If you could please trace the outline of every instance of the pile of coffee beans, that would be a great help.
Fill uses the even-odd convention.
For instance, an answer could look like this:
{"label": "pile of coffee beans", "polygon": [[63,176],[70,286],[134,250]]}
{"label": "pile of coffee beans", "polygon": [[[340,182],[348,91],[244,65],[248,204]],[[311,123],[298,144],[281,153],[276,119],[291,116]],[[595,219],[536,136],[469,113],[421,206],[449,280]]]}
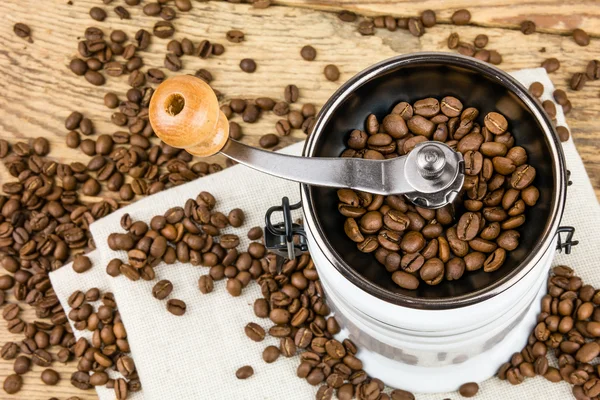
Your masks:
{"label": "pile of coffee beans", "polygon": [[[408,30],[413,36],[420,37],[426,32],[425,28],[430,28],[436,25],[437,21],[437,17],[435,11],[429,9],[422,12],[420,16],[412,17],[404,17],[396,18],[392,16],[379,16],[372,18],[361,18],[357,26],[358,31],[362,36],[374,35],[376,28],[384,28],[390,31],[396,31],[397,29]],[[471,19],[471,13],[465,9],[459,9],[452,14],[451,21],[454,25],[466,25],[470,23]],[[352,12],[344,10],[338,14],[339,19],[344,22],[354,22],[358,20],[358,15]]]}
{"label": "pile of coffee beans", "polygon": [[520,384],[527,378],[540,375],[552,382],[564,381],[571,384],[575,399],[580,400],[596,399],[600,394],[600,382],[598,366],[595,362],[600,354],[600,346],[597,341],[600,336],[600,291],[589,285],[583,283],[570,267],[558,266],[553,268],[548,284],[548,293],[541,300],[541,311],[537,319],[538,323],[529,337],[527,346],[519,353],[513,354],[509,361],[502,365],[497,374],[498,378],[514,385]]}
{"label": "pile of coffee beans", "polygon": [[[553,97],[556,102],[557,103],[562,106],[565,115],[571,111],[572,106],[565,91],[561,89],[556,89],[553,93]],[[547,114],[551,119],[554,124],[556,124],[556,108],[555,103],[550,100],[546,100],[542,102],[542,106]],[[538,82],[533,82],[529,88],[529,92],[534,96],[539,99],[542,95],[544,91],[544,87],[542,83]],[[556,126],[556,131],[561,142],[565,142],[569,139],[570,135],[568,128],[561,126]]]}
{"label": "pile of coffee beans", "polygon": [[[96,287],[83,292],[78,290],[72,293],[68,300],[71,310],[68,316],[77,330],[82,331],[87,330],[93,333],[91,342],[82,337],[70,346],[71,353],[78,360],[77,369],[71,376],[70,381],[73,386],[83,390],[88,390],[94,387],[101,386],[114,389],[116,400],[125,400],[129,393],[141,391],[141,385],[134,362],[129,353],[130,349],[127,339],[127,333],[120,316],[113,294],[109,292],[103,293]],[[109,371],[118,371],[122,377],[115,379],[109,377]],[[102,302],[95,310],[92,304],[98,301]],[[51,380],[54,375],[50,375]]]}
{"label": "pile of coffee beans", "polygon": [[472,43],[465,41],[461,41],[458,33],[454,32],[448,37],[447,44],[448,48],[457,50],[462,55],[473,57],[482,61],[497,65],[502,62],[502,56],[495,50],[489,50],[485,49],[489,40],[486,34],[481,34],[476,36]]}
{"label": "pile of coffee beans", "polygon": [[392,280],[399,286],[406,289],[416,289],[421,281],[434,286],[445,280],[457,280],[467,271],[483,270],[491,273],[503,265],[508,252],[518,248],[520,235],[518,228],[525,223],[525,209],[536,204],[540,193],[533,184],[536,174],[535,168],[527,163],[527,151],[522,147],[516,146],[506,118],[498,112],[490,112],[478,120],[479,109],[464,106],[460,100],[449,95],[442,99],[426,98],[412,103],[400,102],[380,121],[376,115],[370,114],[365,121],[365,130],[355,129],[349,135],[346,149],[340,156],[382,160],[406,155],[419,143],[431,140],[443,142],[463,155],[465,164],[465,180],[458,204],[451,204],[436,210],[421,208],[410,203],[402,196],[390,196],[374,195],[349,189],[338,189],[338,210],[345,218],[344,231],[363,253],[374,253],[375,257],[392,275]]}
{"label": "pile of coffee beans", "polygon": [[[125,263],[117,258],[109,262],[106,270],[108,274],[114,277],[122,275],[133,281],[143,280],[150,281],[154,280],[156,275],[154,270],[160,263],[172,264],[176,262],[189,263],[193,265],[210,267],[209,274],[201,277],[198,283],[199,290],[205,294],[213,291],[214,281],[228,278],[227,289],[232,296],[238,296],[251,280],[259,277],[262,270],[259,260],[265,256],[266,248],[262,243],[256,242],[251,243],[246,252],[239,253],[237,249],[241,239],[235,234],[221,234],[221,230],[231,226],[236,228],[242,226],[245,218],[242,210],[238,208],[231,210],[227,215],[215,210],[216,200],[213,195],[207,192],[202,192],[194,199],[188,199],[183,207],[174,207],[152,218],[149,224],[142,221],[132,221],[128,214],[122,215],[121,226],[128,233],[112,233],[107,240],[108,246],[113,250],[127,251],[128,259]],[[173,284],[167,280],[161,280],[155,284],[151,294],[158,300],[165,300],[173,290]],[[170,298],[167,302],[167,310],[178,317],[186,312],[185,301]],[[253,229],[247,234],[250,239],[254,240],[262,238],[262,230],[258,227]]]}

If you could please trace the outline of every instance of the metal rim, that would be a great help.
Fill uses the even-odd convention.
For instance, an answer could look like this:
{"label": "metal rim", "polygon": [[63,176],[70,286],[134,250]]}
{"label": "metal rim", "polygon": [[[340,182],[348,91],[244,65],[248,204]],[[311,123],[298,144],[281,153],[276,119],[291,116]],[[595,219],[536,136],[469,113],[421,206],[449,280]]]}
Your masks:
{"label": "metal rim", "polygon": [[321,110],[313,131],[306,143],[302,155],[308,157],[315,153],[317,140],[322,133],[324,127],[340,104],[359,87],[370,80],[391,70],[416,64],[444,64],[464,68],[483,75],[500,84],[520,98],[531,112],[542,129],[549,145],[552,158],[555,190],[550,213],[550,221],[544,230],[542,237],[519,266],[502,278],[485,288],[460,296],[441,299],[414,298],[386,290],[366,280],[352,268],[345,263],[324,237],[324,233],[315,213],[315,207],[310,191],[310,186],[301,184],[301,194],[306,225],[311,231],[317,245],[339,273],[353,284],[371,295],[390,303],[411,308],[426,309],[448,309],[466,306],[484,301],[501,293],[515,284],[538,265],[539,261],[552,242],[564,210],[566,194],[566,165],[562,149],[550,120],[525,87],[514,78],[498,68],[476,59],[450,53],[430,52],[421,52],[391,58],[369,67],[356,75],[340,87],[325,104]]}

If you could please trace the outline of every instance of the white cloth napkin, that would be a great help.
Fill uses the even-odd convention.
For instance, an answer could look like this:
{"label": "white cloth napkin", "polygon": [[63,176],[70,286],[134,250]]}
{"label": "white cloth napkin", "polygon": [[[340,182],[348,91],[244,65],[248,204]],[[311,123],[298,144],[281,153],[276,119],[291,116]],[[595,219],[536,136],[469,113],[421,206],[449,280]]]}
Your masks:
{"label": "white cloth napkin", "polygon": [[[110,250],[105,243],[109,233],[121,230],[119,222],[123,213],[129,213],[133,219],[146,221],[173,206],[182,206],[187,198],[195,198],[200,191],[210,191],[218,200],[216,208],[225,213],[238,206],[245,211],[246,221],[240,229],[229,228],[225,231],[235,233],[242,238],[240,248],[247,246],[246,232],[252,226],[263,226],[264,214],[268,207],[279,204],[283,196],[288,196],[293,203],[299,199],[299,185],[269,176],[237,164],[220,172],[141,200],[108,216],[92,225],[91,230],[98,248],[90,254],[95,267],[83,274],[75,274],[68,265],[50,274],[52,283],[67,313],[69,309],[67,299],[73,291],[96,287],[113,292],[126,327],[133,357],[136,363],[143,388],[132,399],[161,400],[169,398],[182,400],[217,399],[271,399],[278,400],[313,399],[317,389],[296,377],[297,358],[288,359],[281,357],[273,364],[265,364],[260,357],[265,346],[279,343],[269,336],[262,343],[255,343],[245,336],[243,328],[250,320],[268,329],[269,323],[254,316],[252,304],[261,294],[257,284],[250,284],[237,299],[226,293],[224,281],[216,282],[213,293],[204,295],[199,292],[197,282],[200,276],[208,273],[208,268],[186,264],[162,265],[156,268],[157,279],[169,279],[175,286],[170,298],[180,298],[188,304],[185,316],[176,317],[166,311],[166,302],[153,299],[151,290],[155,282],[131,282],[124,277],[112,278],[105,273],[105,265],[114,257],[126,258],[125,254]],[[573,183],[568,189],[567,206],[561,224],[576,226],[576,237],[580,242],[571,255],[557,254],[554,264],[569,264],[587,282],[600,287],[600,277],[595,268],[599,254],[597,247],[599,242],[600,209],[588,177],[573,142],[562,143]],[[547,400],[562,400],[570,398],[571,388],[567,383],[552,384],[537,376],[516,387],[493,378],[481,384],[479,400],[543,398]],[[516,71],[513,75],[527,87],[536,80],[544,84],[545,90],[542,100],[552,99],[553,85],[543,68]],[[236,380],[235,371],[243,365],[252,365],[256,374],[245,381]],[[460,397],[455,393],[431,395],[418,395],[417,399],[436,400],[447,397],[455,399]],[[113,392],[99,387],[98,394],[101,400],[114,400]],[[304,143],[299,143],[282,150],[289,154],[300,154]],[[558,124],[566,126],[561,106],[556,108]],[[77,338],[82,333],[75,331]]]}

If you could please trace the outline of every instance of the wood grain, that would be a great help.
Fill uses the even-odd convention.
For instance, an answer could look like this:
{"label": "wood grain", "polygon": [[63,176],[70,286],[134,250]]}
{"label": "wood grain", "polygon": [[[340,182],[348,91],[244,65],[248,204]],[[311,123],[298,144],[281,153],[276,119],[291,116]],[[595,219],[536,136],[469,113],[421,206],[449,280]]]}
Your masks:
{"label": "wood grain", "polygon": [[[219,2],[195,3],[192,11],[177,18],[175,39],[187,37],[197,43],[203,39],[223,43],[227,49],[224,55],[203,60],[196,57],[183,57],[184,69],[179,73],[192,73],[199,68],[207,68],[214,76],[213,86],[224,94],[223,102],[235,97],[253,98],[267,96],[280,100],[285,86],[292,83],[300,87],[300,101],[291,107],[298,110],[305,101],[321,106],[340,84],[365,67],[394,55],[425,50],[447,51],[446,40],[450,33],[458,32],[464,40],[472,40],[479,32],[490,36],[489,48],[499,50],[505,59],[501,67],[507,70],[539,66],[542,60],[552,56],[561,59],[561,68],[551,76],[558,87],[565,89],[571,75],[584,69],[588,61],[600,54],[600,39],[594,39],[589,47],[579,47],[566,35],[539,33],[526,37],[514,28],[516,23],[527,16],[528,4],[536,10],[533,19],[548,32],[565,32],[581,23],[589,31],[600,33],[600,3],[589,1],[567,3],[557,0],[546,0],[535,4],[514,0],[500,0],[475,3],[461,0],[412,2],[357,1],[312,1],[286,0],[277,2],[300,7],[275,6],[265,10],[255,10],[248,6]],[[103,106],[103,95],[112,90],[122,98],[128,88],[126,77],[110,78],[104,87],[93,87],[82,78],[74,76],[67,68],[70,59],[76,55],[77,39],[90,24],[105,29],[122,29],[132,38],[139,26],[151,31],[156,19],[143,15],[140,7],[129,7],[133,20],[120,21],[111,10],[120,0],[106,7],[110,17],[102,23],[92,21],[88,14],[90,6],[102,5],[99,0],[74,0],[70,7],[65,0],[47,0],[41,8],[39,0],[6,0],[0,3],[0,12],[6,20],[0,27],[0,137],[13,142],[39,136],[46,136],[51,141],[51,156],[62,162],[82,161],[86,163],[90,159],[78,151],[66,148],[64,119],[72,110],[79,110],[93,120],[97,133],[112,133],[119,130],[109,122],[112,111]],[[313,10],[338,10],[342,7],[371,14],[411,15],[425,8],[438,9],[441,19],[448,19],[452,11],[463,6],[472,9],[475,23],[494,27],[437,25],[419,39],[404,31],[391,32],[380,30],[373,37],[363,37],[356,32],[356,23],[342,23],[334,13]],[[600,198],[600,156],[598,152],[600,133],[596,127],[600,116],[599,81],[589,83],[580,93],[567,90],[574,107],[568,119],[575,142],[584,160],[596,192]],[[54,388],[45,387],[39,379],[40,368],[25,376],[24,390],[13,397],[1,392],[0,398],[42,400],[55,396],[61,399],[76,395],[84,399],[95,398],[93,390],[86,393],[72,387],[68,381],[75,365],[53,366],[62,373],[61,384]],[[256,145],[261,134],[275,132],[274,125],[279,118],[269,113],[254,124],[243,124],[239,115],[232,120],[242,123],[246,143]],[[146,67],[162,67],[168,40],[154,38],[151,47],[142,53]],[[32,27],[34,43],[30,44],[12,34],[12,24],[23,21]],[[335,83],[323,79],[323,67],[330,63],[338,65],[342,77]],[[312,44],[319,52],[314,62],[303,61],[298,52],[304,44]],[[225,33],[232,28],[244,30],[247,39],[239,44],[227,43]],[[253,57],[259,66],[254,74],[242,73],[238,62],[245,57]],[[0,344],[21,338],[7,333],[4,321],[0,321]],[[280,139],[283,146],[306,137],[300,130]],[[12,372],[12,362],[0,360],[0,380]],[[0,183],[11,179],[4,167],[0,165]],[[25,310],[26,320],[34,317],[32,310]],[[210,160],[224,161],[218,157]]]}
{"label": "wood grain", "polygon": [[275,4],[303,7],[319,10],[333,11],[348,10],[367,16],[390,15],[397,17],[411,17],[418,16],[424,10],[430,9],[436,12],[438,22],[445,23],[450,23],[450,18],[455,11],[461,9],[468,9],[472,15],[471,24],[482,26],[507,29],[518,29],[521,22],[525,20],[535,21],[538,32],[555,33],[567,35],[575,28],[580,28],[596,36],[600,35],[600,3],[594,0],[572,1],[540,0],[526,0],[522,1],[506,0],[495,0],[491,1],[483,0],[423,0],[419,1],[409,0],[275,0]]}

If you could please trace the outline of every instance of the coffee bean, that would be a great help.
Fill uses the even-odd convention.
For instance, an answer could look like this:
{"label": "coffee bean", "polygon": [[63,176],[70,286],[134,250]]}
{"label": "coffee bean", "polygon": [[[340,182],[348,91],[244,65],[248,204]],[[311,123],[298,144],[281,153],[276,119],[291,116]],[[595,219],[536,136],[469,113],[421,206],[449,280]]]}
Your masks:
{"label": "coffee bean", "polygon": [[569,83],[571,89],[577,91],[582,90],[585,85],[587,81],[587,78],[585,74],[581,73],[576,73],[571,76],[570,85]]}
{"label": "coffee bean", "polygon": [[299,94],[299,90],[297,86],[295,85],[288,85],[284,90],[284,97],[286,102],[290,103],[294,103],[298,100]]}
{"label": "coffee bean", "polygon": [[13,359],[17,356],[19,349],[17,345],[13,342],[6,342],[0,351],[0,356],[5,360],[9,360]]}
{"label": "coffee bean", "polygon": [[353,12],[345,10],[342,10],[342,11],[338,13],[338,18],[343,21],[346,22],[353,22],[357,19],[357,15]]}
{"label": "coffee bean", "polygon": [[507,120],[503,115],[496,112],[491,112],[486,115],[484,119],[484,123],[487,129],[492,133],[496,135],[499,135],[505,132],[508,126]]}
{"label": "coffee bean", "polygon": [[457,48],[460,41],[459,35],[457,33],[453,33],[448,37],[447,44],[448,48],[451,49],[455,49]]}
{"label": "coffee bean", "polygon": [[489,59],[489,61],[491,64],[498,65],[502,63],[502,56],[495,50],[490,50]]}
{"label": "coffee bean", "polygon": [[555,58],[548,58],[541,63],[541,67],[545,68],[548,73],[550,73],[554,72],[560,68],[560,62]]}
{"label": "coffee bean", "polygon": [[171,7],[166,6],[161,9],[159,16],[165,20],[166,21],[170,21],[176,18],[176,13],[175,9]]}
{"label": "coffee bean", "polygon": [[201,293],[206,294],[212,292],[214,287],[213,280],[210,275],[204,275],[199,278],[198,285]]}
{"label": "coffee bean", "polygon": [[52,362],[52,358],[51,354],[46,351],[42,349],[39,349],[35,350],[32,356],[32,360],[31,361],[35,364],[42,367],[46,367],[50,366]]}
{"label": "coffee bean", "polygon": [[423,23],[421,19],[415,18],[410,18],[408,21],[408,29],[411,34],[416,37],[419,37],[423,35],[425,31],[424,28]]}
{"label": "coffee bean", "polygon": [[242,290],[242,285],[240,281],[238,279],[232,278],[233,279],[228,279],[226,286],[227,290],[232,296],[236,297],[240,295]]}
{"label": "coffee bean", "polygon": [[13,303],[6,306],[3,311],[3,318],[5,321],[9,321],[17,318],[21,310],[19,306],[18,305]]}
{"label": "coffee bean", "polygon": [[21,376],[16,374],[12,374],[7,376],[4,381],[3,386],[4,391],[8,394],[15,394],[20,391],[21,387],[22,387],[23,381]]}
{"label": "coffee bean", "polygon": [[41,376],[41,380],[45,383],[44,384],[52,386],[57,385],[60,379],[59,375],[55,370],[51,369],[46,369],[42,372]]}
{"label": "coffee bean", "polygon": [[563,126],[557,126],[556,129],[558,136],[561,142],[565,142],[569,140],[570,134],[569,129]]}
{"label": "coffee bean", "polygon": [[153,31],[154,35],[158,37],[163,39],[171,37],[174,33],[175,30],[173,25],[170,22],[166,21],[158,21],[154,26]]}
{"label": "coffee bean", "polygon": [[124,7],[120,6],[116,6],[118,7],[115,7],[114,11],[121,20],[126,19],[130,19],[130,15],[128,11]]}
{"label": "coffee bean", "polygon": [[152,291],[153,298],[154,297],[159,300],[162,300],[169,296],[173,289],[173,285],[170,281],[166,280],[162,280],[158,282],[157,282],[153,288]]}
{"label": "coffee bean", "polygon": [[315,48],[309,45],[305,45],[307,46],[303,46],[300,52],[302,58],[307,61],[313,61],[316,57],[317,53]]}
{"label": "coffee bean", "polygon": [[390,394],[391,399],[394,400],[414,400],[415,396],[410,392],[404,390],[398,389],[394,389]]}
{"label": "coffee bean", "polygon": [[256,316],[260,318],[264,318],[268,317],[269,313],[269,306],[267,301],[259,298],[260,299],[255,300],[253,308],[254,308],[254,312]]}
{"label": "coffee bean", "polygon": [[[600,61],[598,60],[592,60],[587,64],[586,71],[586,77],[591,80],[595,80],[600,79]],[[564,106],[565,105],[559,102],[559,104],[560,104]]]}
{"label": "coffee bean", "polygon": [[202,40],[198,45],[195,51],[197,56],[203,59],[204,59],[208,58],[211,54],[213,49],[213,45],[207,40]]}
{"label": "coffee bean", "polygon": [[414,276],[405,272],[401,271],[397,271],[392,274],[392,280],[399,286],[405,289],[412,290],[416,290],[419,285],[419,280]]}
{"label": "coffee bean", "polygon": [[478,393],[479,389],[479,388],[478,384],[474,382],[469,382],[471,383],[466,383],[460,386],[459,391],[460,395],[468,398],[473,397]]}
{"label": "coffee bean", "polygon": [[250,377],[254,374],[254,369],[250,366],[243,366],[236,371],[236,377],[239,379],[246,379]]}
{"label": "coffee bean", "polygon": [[590,39],[589,35],[583,30],[578,28],[574,30],[573,29],[572,35],[575,42],[580,46],[586,46],[590,43]]}
{"label": "coffee bean", "polygon": [[191,10],[192,9],[192,5],[190,0],[175,0],[175,4],[178,10],[181,11],[186,12]]}
{"label": "coffee bean", "polygon": [[16,358],[14,363],[13,365],[13,369],[16,374],[21,375],[25,374],[30,371],[31,367],[31,360],[28,356],[21,355]]}
{"label": "coffee bean", "polygon": [[544,91],[544,87],[542,83],[538,82],[533,82],[529,87],[529,92],[534,96],[539,98],[540,97],[541,97]]}
{"label": "coffee bean", "polygon": [[169,299],[167,303],[167,310],[174,315],[179,316],[185,314],[186,310],[186,305],[183,301],[176,299]]}
{"label": "coffee bean", "polygon": [[332,64],[328,64],[324,69],[324,74],[327,80],[332,81],[337,81],[339,78],[340,74],[339,70],[336,66]]}
{"label": "coffee bean", "polygon": [[105,83],[105,79],[103,75],[96,71],[91,70],[87,70],[89,71],[85,72],[84,76],[87,81],[93,85],[97,86],[101,86]]}
{"label": "coffee bean", "polygon": [[436,13],[432,10],[426,10],[422,12],[421,16],[421,20],[424,26],[427,27],[433,27],[436,23]]}
{"label": "coffee bean", "polygon": [[364,20],[359,23],[358,27],[358,31],[361,35],[366,36],[373,35],[375,31],[374,29],[374,25],[373,21],[369,20]]}
{"label": "coffee bean", "polygon": [[255,323],[248,323],[245,328],[245,332],[248,337],[252,340],[256,342],[260,342],[260,341],[264,340],[266,334],[263,328],[257,324]]}
{"label": "coffee bean", "polygon": [[279,349],[275,346],[267,346],[264,350],[262,354],[263,360],[267,363],[272,363],[276,361],[279,357],[280,353],[281,354]]}
{"label": "coffee bean", "polygon": [[18,37],[23,38],[27,38],[30,43],[32,43],[31,36],[31,28],[27,25],[23,23],[16,23],[13,27],[13,31]]}
{"label": "coffee bean", "polygon": [[257,66],[255,61],[252,59],[246,58],[241,60],[239,65],[241,70],[248,73],[252,73],[255,72]]}
{"label": "coffee bean", "polygon": [[243,41],[244,41],[244,34],[242,31],[238,30],[231,30],[226,33],[226,39],[231,42],[235,43],[239,43]]}
{"label": "coffee bean", "polygon": [[259,144],[262,148],[271,148],[275,146],[279,143],[279,138],[274,134],[267,134],[260,137]]}
{"label": "coffee bean", "polygon": [[521,22],[520,27],[521,32],[525,35],[529,35],[535,33],[536,29],[536,26],[534,22],[530,20],[526,20]]}
{"label": "coffee bean", "polygon": [[463,104],[456,98],[451,96],[447,96],[442,99],[440,105],[440,109],[443,114],[451,118],[459,116],[463,109]]}
{"label": "coffee bean", "polygon": [[77,254],[73,262],[73,270],[78,273],[82,273],[87,271],[88,270],[92,267],[92,263],[90,259],[86,256],[82,254]]}
{"label": "coffee bean", "polygon": [[470,22],[471,18],[471,15],[469,11],[465,9],[460,9],[453,13],[451,17],[452,23],[456,25],[466,25]]}
{"label": "coffee bean", "polygon": [[182,63],[180,59],[176,54],[170,53],[165,56],[164,64],[165,68],[166,68],[171,71],[179,71],[182,67]]}
{"label": "coffee bean", "polygon": [[92,7],[89,12],[91,18],[97,21],[103,21],[106,19],[107,15],[105,10],[99,7]]}
{"label": "coffee bean", "polygon": [[78,129],[82,119],[83,119],[83,115],[81,113],[74,111],[66,118],[65,123],[65,128],[69,130],[73,130]]}
{"label": "coffee bean", "polygon": [[460,54],[471,57],[475,55],[476,50],[474,46],[471,43],[467,42],[462,42],[462,41],[458,43],[457,49]]}

